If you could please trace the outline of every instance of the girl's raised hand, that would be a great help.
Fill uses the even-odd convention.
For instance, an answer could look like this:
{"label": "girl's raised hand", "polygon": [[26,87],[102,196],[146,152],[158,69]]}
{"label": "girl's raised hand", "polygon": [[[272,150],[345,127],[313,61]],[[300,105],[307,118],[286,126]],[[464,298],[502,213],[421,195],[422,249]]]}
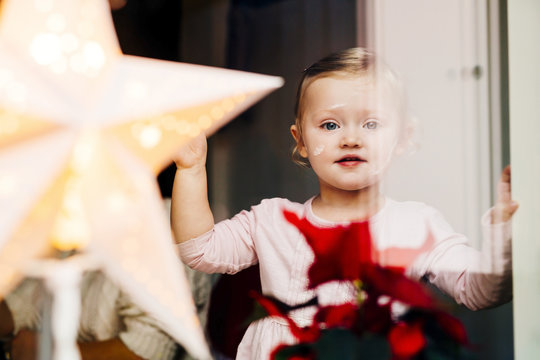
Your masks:
{"label": "girl's raised hand", "polygon": [[178,170],[187,169],[197,167],[204,167],[206,160],[207,149],[207,145],[206,138],[204,134],[200,134],[185,145],[176,154],[174,157],[174,161],[176,164]]}
{"label": "girl's raised hand", "polygon": [[510,220],[513,215],[518,208],[518,204],[512,200],[511,187],[511,171],[510,164],[504,168],[499,181],[497,188],[497,203],[495,204],[493,217],[492,218],[492,223],[497,223],[504,222]]}

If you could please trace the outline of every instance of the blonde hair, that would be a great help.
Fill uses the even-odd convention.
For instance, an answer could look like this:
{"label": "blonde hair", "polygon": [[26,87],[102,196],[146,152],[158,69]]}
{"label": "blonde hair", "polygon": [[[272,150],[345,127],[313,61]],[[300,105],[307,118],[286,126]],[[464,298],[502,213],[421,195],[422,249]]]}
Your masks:
{"label": "blonde hair", "polygon": [[[391,89],[397,96],[396,98],[398,102],[397,106],[403,114],[408,114],[406,107],[406,98],[402,83],[396,74],[386,65],[379,60],[373,53],[362,47],[356,47],[343,50],[332,54],[321,59],[310,66],[303,71],[297,90],[295,106],[295,123],[299,138],[302,142],[302,122],[304,109],[303,108],[304,97],[308,87],[316,80],[325,77],[340,75],[348,75],[362,77],[369,81],[378,82],[380,81]],[[308,160],[300,156],[297,143],[292,151],[292,158],[294,162],[302,166],[310,166]],[[411,116],[405,115],[405,119],[412,121]]]}

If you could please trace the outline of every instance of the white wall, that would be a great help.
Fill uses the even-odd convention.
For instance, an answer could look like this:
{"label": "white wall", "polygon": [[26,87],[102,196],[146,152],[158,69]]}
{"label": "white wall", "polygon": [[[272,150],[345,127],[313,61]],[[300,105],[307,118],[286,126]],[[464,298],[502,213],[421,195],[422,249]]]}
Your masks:
{"label": "white wall", "polygon": [[[499,8],[498,0],[358,0],[367,4],[368,42],[390,65],[401,74],[407,88],[411,110],[418,120],[416,142],[418,146],[416,153],[396,159],[388,174],[385,186],[390,196],[402,200],[419,200],[437,207],[456,230],[468,236],[474,246],[480,246],[480,217],[493,202],[494,188],[502,167],[502,127],[500,75],[498,25]],[[460,308],[456,313],[466,326],[471,341],[479,346],[477,355],[479,359],[502,360],[512,358],[512,313],[511,303],[495,309],[472,312]],[[481,69],[480,77],[474,75],[474,68]]]}
{"label": "white wall", "polygon": [[[416,139],[416,153],[397,158],[390,170],[386,183],[386,190],[389,195],[400,200],[416,200],[425,202],[439,209],[456,230],[469,236],[476,246],[480,234],[479,217],[490,205],[492,192],[490,174],[491,162],[490,157],[487,76],[487,46],[485,5],[484,1],[456,0],[381,0],[369,2],[375,15],[372,19],[370,38],[375,49],[391,67],[401,74],[407,89],[412,113],[417,118]],[[476,65],[484,74],[478,78],[472,74]]]}

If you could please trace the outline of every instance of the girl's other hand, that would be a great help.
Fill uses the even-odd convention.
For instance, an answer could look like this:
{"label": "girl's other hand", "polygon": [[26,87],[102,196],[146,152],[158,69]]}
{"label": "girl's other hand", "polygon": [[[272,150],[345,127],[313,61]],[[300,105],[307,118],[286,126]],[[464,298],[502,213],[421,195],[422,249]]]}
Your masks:
{"label": "girl's other hand", "polygon": [[178,170],[194,168],[195,167],[204,167],[206,160],[207,149],[207,145],[206,138],[204,134],[200,134],[182,147],[179,152],[176,153],[174,160]]}
{"label": "girl's other hand", "polygon": [[499,181],[497,188],[497,202],[494,208],[494,213],[492,219],[492,223],[496,223],[505,222],[511,219],[513,215],[519,206],[516,202],[512,200],[511,187],[511,171],[510,164],[504,168]]}

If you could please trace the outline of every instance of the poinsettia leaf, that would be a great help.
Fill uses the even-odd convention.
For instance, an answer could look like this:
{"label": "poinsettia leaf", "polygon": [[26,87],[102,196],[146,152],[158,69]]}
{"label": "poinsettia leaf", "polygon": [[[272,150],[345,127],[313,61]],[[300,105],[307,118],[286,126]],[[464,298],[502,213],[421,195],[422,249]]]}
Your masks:
{"label": "poinsettia leaf", "polygon": [[453,360],[458,358],[456,358],[451,356],[450,354],[441,352],[438,350],[434,348],[426,348],[422,353],[421,355],[423,359],[428,360]]}
{"label": "poinsettia leaf", "polygon": [[359,351],[362,355],[362,359],[377,360],[386,360],[391,358],[391,349],[387,339],[383,336],[374,333],[364,332],[360,340]]}
{"label": "poinsettia leaf", "polygon": [[307,360],[316,359],[312,345],[308,344],[295,344],[293,345],[280,345],[274,349],[270,356],[270,360]]}
{"label": "poinsettia leaf", "polygon": [[452,339],[461,344],[465,345],[469,343],[465,327],[463,325],[458,319],[454,317],[449,314],[442,312],[436,312],[434,316],[438,324],[445,333],[449,335]]}
{"label": "poinsettia leaf", "polygon": [[328,328],[341,327],[350,329],[354,328],[356,324],[359,319],[359,309],[358,304],[354,303],[343,303],[345,304],[327,306],[319,308],[319,309],[314,318],[317,323],[324,324]]}
{"label": "poinsettia leaf", "polygon": [[[317,324],[315,323],[308,327],[300,327],[289,317],[287,315],[285,311],[299,307],[291,307],[278,300],[273,297],[263,295],[251,290],[250,294],[266,311],[269,316],[275,316],[284,319],[288,324],[291,332],[299,342],[312,342],[317,340],[320,334],[320,332]],[[316,304],[316,298],[315,298],[308,301],[306,304]],[[304,307],[304,304],[300,305]]]}
{"label": "poinsettia leaf", "polygon": [[311,306],[318,306],[318,299],[316,296],[305,302],[291,306],[281,301],[274,297],[262,295],[255,291],[250,291],[249,296],[257,301],[255,301],[254,309],[250,316],[246,320],[246,324],[259,320],[268,316],[275,316],[284,317],[291,311]]}
{"label": "poinsettia leaf", "polygon": [[434,342],[429,340],[427,345],[417,357],[428,360],[452,360],[456,359],[465,360],[472,360],[478,358],[478,354],[476,354],[471,350],[461,346],[458,346],[456,343],[443,341],[444,342]]}
{"label": "poinsettia leaf", "polygon": [[389,360],[391,354],[389,345],[384,337],[375,334],[365,333],[361,338],[346,330],[346,329],[336,328],[323,331],[320,338],[313,346],[317,356],[317,360],[333,360],[337,359],[348,360],[358,360],[362,359],[379,360]]}
{"label": "poinsettia leaf", "polygon": [[[303,303],[292,305],[287,304],[276,298],[272,296],[266,295],[262,295],[257,292],[253,290],[249,292],[249,296],[254,299],[258,302],[262,304],[268,303],[268,304],[272,303],[272,311],[276,311],[281,314],[285,315],[294,310],[300,309],[305,307],[314,306],[318,306],[318,300],[317,296],[314,297]],[[268,315],[274,315],[273,313]]]}
{"label": "poinsettia leaf", "polygon": [[276,316],[285,318],[287,311],[287,306],[280,301],[270,296],[265,296],[255,291],[250,291],[249,296],[255,299],[265,310],[269,316]]}
{"label": "poinsettia leaf", "polygon": [[428,292],[427,288],[418,282],[410,279],[400,272],[389,268],[384,268],[380,266],[372,266],[364,270],[364,275],[362,279],[368,286],[373,286],[378,293],[389,296],[393,299],[411,306],[430,309],[435,308],[435,298]]}
{"label": "poinsettia leaf", "polygon": [[318,342],[314,344],[314,348],[317,355],[317,360],[331,360],[335,359],[352,360],[360,358],[359,353],[360,342],[358,337],[344,329],[339,329],[332,329],[323,331]]}
{"label": "poinsettia leaf", "polygon": [[268,312],[266,310],[260,303],[256,302],[254,304],[253,310],[249,316],[245,319],[244,324],[244,325],[248,325],[252,323],[253,322],[260,320],[269,316]]}

